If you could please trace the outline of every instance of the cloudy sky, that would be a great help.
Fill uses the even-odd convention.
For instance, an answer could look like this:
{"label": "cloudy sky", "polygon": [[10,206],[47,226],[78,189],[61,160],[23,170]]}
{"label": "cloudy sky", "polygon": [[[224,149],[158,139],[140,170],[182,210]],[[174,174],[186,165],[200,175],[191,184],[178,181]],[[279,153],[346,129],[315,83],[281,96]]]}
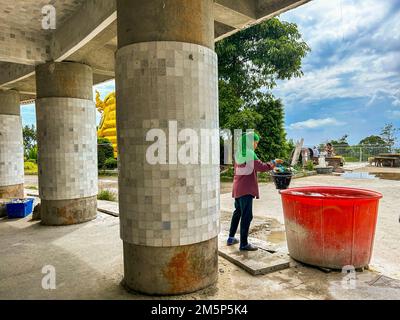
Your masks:
{"label": "cloudy sky", "polygon": [[[400,0],[377,1],[373,0],[314,0],[307,4],[282,15],[282,20],[296,23],[304,39],[313,50],[303,62],[304,78],[281,82],[273,93],[282,99],[286,108],[286,125],[289,138],[298,139],[303,136],[307,145],[317,144],[349,134],[349,143],[355,144],[368,135],[380,133],[380,129],[387,123],[391,122],[400,128]],[[23,106],[23,124],[35,123],[34,106]],[[114,80],[96,87],[100,92],[102,97],[114,89]]]}
{"label": "cloudy sky", "polygon": [[303,136],[307,144],[316,144],[332,138],[339,138],[345,134],[349,134],[349,141],[355,144],[368,135],[380,133],[380,129],[387,123],[391,122],[400,127],[400,0],[377,1],[373,0],[314,0],[307,4],[282,15],[282,20],[296,23],[304,39],[313,50],[304,61],[304,78],[279,83],[279,87],[274,91],[277,96],[282,98],[286,107],[286,121],[288,136],[295,139]]}

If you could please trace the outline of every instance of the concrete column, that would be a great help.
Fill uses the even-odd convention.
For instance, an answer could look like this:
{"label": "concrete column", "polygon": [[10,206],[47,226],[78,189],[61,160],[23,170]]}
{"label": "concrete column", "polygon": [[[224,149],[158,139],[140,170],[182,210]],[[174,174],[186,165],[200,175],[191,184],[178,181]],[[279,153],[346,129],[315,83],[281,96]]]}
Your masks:
{"label": "concrete column", "polygon": [[0,198],[24,198],[24,158],[23,151],[24,153],[22,130],[22,124],[20,114],[20,101],[19,92],[12,90],[8,91],[0,91]]}
{"label": "concrete column", "polygon": [[36,75],[37,97],[36,103],[39,177],[39,193],[41,200],[41,215],[42,223],[46,225],[66,225],[80,223],[95,219],[97,210],[98,173],[97,164],[96,112],[92,90],[93,80],[92,69],[86,65],[77,63],[64,62],[60,63],[47,63],[36,67]]}
{"label": "concrete column", "polygon": [[[150,294],[172,295],[192,292],[209,286],[216,282],[218,267],[219,197],[219,165],[211,163],[195,164],[174,163],[174,148],[180,149],[179,130],[192,129],[200,136],[200,129],[214,130],[213,138],[218,140],[218,114],[217,57],[214,51],[214,41],[213,0],[175,0],[165,1],[117,0],[119,48],[116,57],[117,117],[119,154],[119,197],[121,232],[124,250],[124,285],[129,289]],[[147,150],[154,142],[146,142],[146,135],[150,129],[161,129],[170,139],[170,146],[160,147],[159,152],[169,150],[170,156],[168,163],[150,164],[146,157]],[[219,147],[217,143],[211,151],[219,160]]]}

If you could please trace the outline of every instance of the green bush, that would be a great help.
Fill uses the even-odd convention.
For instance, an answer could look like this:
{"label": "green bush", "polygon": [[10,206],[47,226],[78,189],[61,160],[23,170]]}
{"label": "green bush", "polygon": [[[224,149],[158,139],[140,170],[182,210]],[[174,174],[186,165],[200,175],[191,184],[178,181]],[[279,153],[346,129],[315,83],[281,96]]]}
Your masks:
{"label": "green bush", "polygon": [[27,162],[24,162],[24,171],[26,175],[37,175],[38,173],[38,168],[37,164],[34,163],[29,161],[25,161]]}
{"label": "green bush", "polygon": [[38,147],[36,145],[34,146],[28,150],[27,158],[31,160],[34,160],[35,162],[35,164],[38,158]]}
{"label": "green bush", "polygon": [[105,189],[100,191],[97,197],[98,200],[103,200],[108,201],[117,202],[117,195],[113,192],[109,190]]}
{"label": "green bush", "polygon": [[221,171],[221,177],[224,177],[233,178],[234,174],[234,170],[233,166],[231,167],[229,167],[226,171],[225,169],[222,173]]}
{"label": "green bush", "polygon": [[359,160],[359,158],[349,156],[347,157],[345,156],[344,158],[345,162],[358,162]]}
{"label": "green bush", "polygon": [[313,161],[309,160],[309,162],[308,160],[305,166],[305,169],[308,171],[312,171],[314,170],[314,166]]}
{"label": "green bush", "polygon": [[114,152],[113,147],[111,143],[108,139],[104,138],[98,138],[98,168],[100,169],[104,169],[106,168],[105,163],[107,159],[115,157],[114,156]]}
{"label": "green bush", "polygon": [[112,170],[112,169],[116,169],[117,167],[117,160],[113,158],[109,158],[105,161],[104,165],[106,168]]}

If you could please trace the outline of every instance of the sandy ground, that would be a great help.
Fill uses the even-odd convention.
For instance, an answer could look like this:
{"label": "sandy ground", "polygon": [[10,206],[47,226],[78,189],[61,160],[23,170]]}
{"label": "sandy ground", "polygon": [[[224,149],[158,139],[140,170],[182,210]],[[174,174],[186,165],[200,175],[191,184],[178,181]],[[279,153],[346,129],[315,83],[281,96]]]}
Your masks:
{"label": "sandy ground", "polygon": [[[400,180],[395,180],[360,178],[347,179],[340,176],[314,176],[310,177],[293,180],[290,187],[317,186],[338,186],[351,187],[375,190],[383,194],[383,198],[380,203],[378,221],[376,229],[374,249],[371,265],[373,269],[400,280],[400,225],[399,221],[400,209],[399,211],[400,203],[399,196],[400,184]],[[254,211],[255,219],[261,222],[276,221],[284,228],[284,219],[281,201],[279,193],[274,189],[272,184],[263,184],[260,188],[261,199],[254,202]],[[221,211],[229,214],[233,209],[233,202],[230,194],[223,194],[221,197]],[[400,173],[400,169],[381,169],[368,168],[356,170],[356,172],[385,172],[391,176]],[[265,233],[258,234],[260,239],[268,240],[268,230],[264,229]]]}
{"label": "sandy ground", "polygon": [[[123,275],[122,242],[119,237],[119,219],[100,213],[96,220],[85,224],[65,227],[44,227],[28,218],[14,221],[0,220],[0,299],[154,299],[151,297],[128,293],[119,285]],[[400,278],[400,233],[398,192],[400,185],[400,181],[375,179],[348,179],[330,176],[315,176],[294,180],[291,186],[327,185],[348,186],[371,189],[384,193],[380,206],[371,270],[358,273],[354,287],[348,287],[343,281],[343,275],[339,272],[326,273],[318,269],[302,265],[293,261],[291,268],[266,275],[254,277],[223,258],[219,258],[219,280],[215,286],[189,295],[173,297],[165,297],[165,299],[230,299],[234,300],[249,299],[400,299]],[[261,199],[255,202],[255,218],[252,224],[251,236],[274,243],[284,249],[286,245],[284,229],[284,222],[279,194],[272,184],[262,184],[261,189]],[[56,268],[57,276],[57,289],[49,291],[42,288],[42,267],[49,264]],[[233,205],[230,193],[221,194],[221,211],[222,232],[227,230]],[[99,183],[107,183],[113,188],[113,177],[108,177]],[[392,282],[379,280],[380,275],[389,276]],[[230,184],[225,184],[223,190],[230,190]],[[27,181],[27,185],[34,182],[34,178]]]}

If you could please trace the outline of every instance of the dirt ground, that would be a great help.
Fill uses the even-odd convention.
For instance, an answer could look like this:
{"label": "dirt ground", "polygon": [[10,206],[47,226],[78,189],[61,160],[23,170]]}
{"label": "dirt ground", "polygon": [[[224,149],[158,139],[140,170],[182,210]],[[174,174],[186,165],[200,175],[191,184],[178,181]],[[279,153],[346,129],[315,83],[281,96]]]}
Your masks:
{"label": "dirt ground", "polygon": [[[85,224],[65,227],[44,227],[28,218],[14,221],[0,219],[0,299],[156,299],[160,298],[128,293],[119,285],[123,275],[122,242],[119,237],[119,219],[100,213],[96,220]],[[353,287],[349,287],[343,280],[344,276],[339,272],[327,272],[292,261],[290,268],[261,276],[252,276],[242,269],[219,257],[219,280],[215,286],[192,294],[174,297],[160,297],[164,299],[227,299],[231,300],[264,299],[400,299],[400,241],[399,204],[398,191],[400,187],[400,181],[394,180],[355,178],[345,178],[338,176],[314,176],[293,180],[291,187],[317,185],[348,186],[376,190],[384,195],[380,203],[373,255],[369,271],[359,272]],[[286,249],[283,215],[280,196],[272,183],[260,185],[261,199],[254,202],[254,218],[250,232],[251,237],[271,242],[283,250]],[[222,189],[228,193],[221,194],[221,232],[227,231],[233,207],[229,184],[225,184]],[[41,270],[44,265],[53,265],[57,271],[57,289],[51,291],[43,290],[40,284],[43,276]],[[100,184],[106,184],[111,188],[115,187],[116,183],[113,177],[101,178]],[[34,178],[29,178],[26,184],[34,184]],[[356,171],[372,171],[376,168],[367,168]]]}

